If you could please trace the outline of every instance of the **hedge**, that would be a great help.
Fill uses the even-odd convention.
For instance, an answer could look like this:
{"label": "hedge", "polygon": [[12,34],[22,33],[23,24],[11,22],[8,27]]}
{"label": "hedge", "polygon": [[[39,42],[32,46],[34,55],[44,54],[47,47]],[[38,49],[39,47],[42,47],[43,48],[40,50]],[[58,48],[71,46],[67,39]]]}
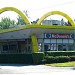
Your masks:
{"label": "hedge", "polygon": [[23,64],[38,64],[42,62],[40,61],[42,61],[44,57],[44,53],[28,53],[22,54],[18,54],[14,53],[16,54],[0,54],[0,63],[10,63]]}
{"label": "hedge", "polygon": [[42,52],[38,52],[40,53],[33,53],[33,60],[34,64],[41,64],[43,59],[44,59],[44,53]]}
{"label": "hedge", "polygon": [[70,57],[70,61],[75,61],[75,56],[68,56]]}
{"label": "hedge", "polygon": [[47,51],[46,53],[45,51],[45,56],[75,56],[75,51]]}
{"label": "hedge", "polygon": [[31,63],[32,65],[33,61],[32,58],[32,54],[0,54],[0,63],[20,63],[18,64],[22,63],[29,64]]}
{"label": "hedge", "polygon": [[48,63],[46,64],[51,63],[60,63],[64,62],[75,61],[75,56],[45,56],[45,63]]}
{"label": "hedge", "polygon": [[46,56],[45,59],[46,59],[46,63],[59,63],[66,62],[70,61],[70,57],[66,56],[58,56],[54,57],[52,56]]}

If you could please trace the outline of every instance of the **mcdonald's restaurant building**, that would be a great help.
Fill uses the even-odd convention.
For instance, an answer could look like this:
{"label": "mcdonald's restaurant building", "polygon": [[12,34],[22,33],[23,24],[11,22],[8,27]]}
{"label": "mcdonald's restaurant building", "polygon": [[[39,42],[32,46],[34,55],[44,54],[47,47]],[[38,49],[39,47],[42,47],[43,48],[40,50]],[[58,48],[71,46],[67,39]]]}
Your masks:
{"label": "mcdonald's restaurant building", "polygon": [[[71,27],[69,26],[65,28],[64,26],[47,26],[43,25],[39,26],[31,25],[32,26],[27,26],[27,29],[24,25],[23,29],[17,30],[15,29],[17,28],[13,28],[16,30],[14,31],[0,34],[0,53],[22,53],[31,52],[35,52],[42,51],[40,52],[49,51],[64,51],[75,50],[75,33],[73,27],[69,28]],[[34,45],[33,43],[34,41]]]}
{"label": "mcdonald's restaurant building", "polygon": [[[75,50],[75,25],[71,18],[66,14],[58,11],[54,11],[50,12],[41,17],[36,24],[29,24],[24,26],[20,26],[13,28],[6,29],[4,30],[0,30],[0,53],[20,53],[33,52],[37,52],[41,51],[39,52],[50,51],[70,51]],[[47,24],[47,25],[42,23],[44,22],[43,20],[47,17],[51,15],[54,15],[52,14],[57,14],[65,17],[71,24],[71,26],[66,26],[59,24],[58,24],[59,22],[55,21],[58,22],[51,25]],[[28,23],[27,19],[25,19],[26,23]]]}

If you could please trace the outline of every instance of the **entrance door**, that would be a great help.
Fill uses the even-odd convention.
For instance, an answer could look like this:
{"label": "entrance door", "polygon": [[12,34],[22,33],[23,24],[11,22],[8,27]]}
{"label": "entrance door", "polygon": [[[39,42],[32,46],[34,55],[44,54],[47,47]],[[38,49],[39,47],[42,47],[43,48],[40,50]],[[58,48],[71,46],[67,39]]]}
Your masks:
{"label": "entrance door", "polygon": [[44,45],[44,50],[47,51],[48,51],[48,45]]}
{"label": "entrance door", "polygon": [[67,47],[65,43],[63,46],[63,51],[66,51],[67,49]]}
{"label": "entrance door", "polygon": [[63,48],[62,44],[58,44],[58,49],[59,51],[63,50]]}
{"label": "entrance door", "polygon": [[45,44],[44,47],[44,51],[50,51],[50,44]]}
{"label": "entrance door", "polygon": [[63,51],[69,50],[68,49],[68,44],[63,44]]}

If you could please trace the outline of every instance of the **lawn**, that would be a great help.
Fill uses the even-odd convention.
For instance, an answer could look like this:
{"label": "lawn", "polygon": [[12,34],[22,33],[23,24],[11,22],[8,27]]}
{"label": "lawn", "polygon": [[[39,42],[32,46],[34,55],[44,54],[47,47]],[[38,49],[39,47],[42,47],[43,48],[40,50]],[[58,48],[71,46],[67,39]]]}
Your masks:
{"label": "lawn", "polygon": [[59,67],[74,67],[75,65],[75,61],[70,62],[60,63],[46,64],[48,66]]}

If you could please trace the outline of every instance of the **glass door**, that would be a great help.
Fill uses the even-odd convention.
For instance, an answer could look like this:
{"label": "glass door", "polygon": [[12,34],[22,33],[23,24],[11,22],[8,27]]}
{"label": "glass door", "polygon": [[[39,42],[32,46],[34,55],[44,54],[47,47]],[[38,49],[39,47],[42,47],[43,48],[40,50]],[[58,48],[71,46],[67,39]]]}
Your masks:
{"label": "glass door", "polygon": [[66,51],[67,49],[67,45],[65,43],[63,46],[63,51]]}
{"label": "glass door", "polygon": [[50,44],[45,44],[44,47],[44,51],[50,51]]}
{"label": "glass door", "polygon": [[63,49],[63,48],[62,44],[58,44],[58,51],[62,51]]}

